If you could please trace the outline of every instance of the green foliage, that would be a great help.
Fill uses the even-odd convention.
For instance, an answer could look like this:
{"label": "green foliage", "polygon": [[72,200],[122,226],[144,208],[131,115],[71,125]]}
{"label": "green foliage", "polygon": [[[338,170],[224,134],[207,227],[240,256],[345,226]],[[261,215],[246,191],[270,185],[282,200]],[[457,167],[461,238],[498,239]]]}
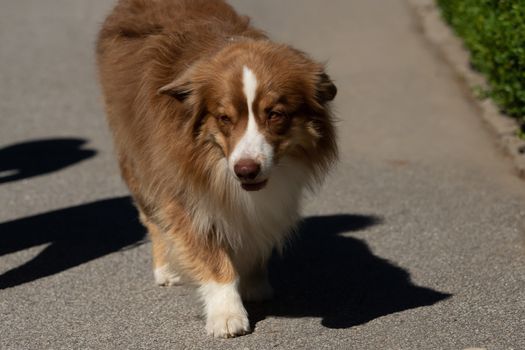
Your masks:
{"label": "green foliage", "polygon": [[462,37],[471,54],[472,65],[476,69],[485,74],[490,84],[488,93],[505,113],[517,118],[523,126],[525,122],[525,0],[437,0],[445,20],[449,22],[458,35]]}

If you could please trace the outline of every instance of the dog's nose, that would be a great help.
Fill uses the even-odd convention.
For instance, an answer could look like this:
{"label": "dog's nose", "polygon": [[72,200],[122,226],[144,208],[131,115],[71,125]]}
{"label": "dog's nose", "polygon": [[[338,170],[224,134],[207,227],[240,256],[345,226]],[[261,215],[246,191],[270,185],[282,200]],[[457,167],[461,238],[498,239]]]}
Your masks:
{"label": "dog's nose", "polygon": [[234,167],[234,171],[237,177],[242,180],[251,180],[255,179],[260,172],[260,164],[251,159],[241,159],[236,163]]}

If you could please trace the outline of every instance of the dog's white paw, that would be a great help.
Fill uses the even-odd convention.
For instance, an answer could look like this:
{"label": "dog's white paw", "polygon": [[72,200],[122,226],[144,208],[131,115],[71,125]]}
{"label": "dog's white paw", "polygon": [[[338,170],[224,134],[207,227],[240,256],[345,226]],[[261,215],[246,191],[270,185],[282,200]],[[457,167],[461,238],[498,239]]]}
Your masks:
{"label": "dog's white paw", "polygon": [[202,284],[200,290],[205,304],[206,316],[206,327],[207,333],[218,338],[230,338],[246,334],[250,332],[250,327],[247,313],[243,305],[238,290],[238,279],[231,283],[225,283],[209,282]]}
{"label": "dog's white paw", "polygon": [[181,281],[181,277],[175,272],[171,271],[168,265],[163,265],[163,266],[155,268],[154,273],[155,282],[157,285],[164,286],[172,286],[180,283]]}
{"label": "dog's white paw", "polygon": [[269,300],[273,298],[273,289],[270,284],[267,278],[264,278],[256,280],[251,280],[248,282],[242,284],[241,293],[243,301],[254,302],[260,302]]}
{"label": "dog's white paw", "polygon": [[209,335],[212,335],[217,338],[232,338],[238,336],[244,335],[250,332],[250,327],[248,318],[246,312],[240,313],[221,313],[208,315],[207,319],[206,330]]}

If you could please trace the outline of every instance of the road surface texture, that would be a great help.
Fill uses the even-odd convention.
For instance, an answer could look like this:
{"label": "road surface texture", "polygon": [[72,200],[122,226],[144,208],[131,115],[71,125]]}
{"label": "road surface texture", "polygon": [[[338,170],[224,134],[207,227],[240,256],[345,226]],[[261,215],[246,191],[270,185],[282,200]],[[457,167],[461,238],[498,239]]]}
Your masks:
{"label": "road surface texture", "polygon": [[0,3],[0,349],[462,349],[472,347],[491,349],[525,349],[525,312],[524,183],[514,176],[511,163],[497,150],[466,96],[465,89],[420,34],[409,8],[403,0],[342,0],[232,1],[239,11],[249,15],[276,40],[290,43],[325,62],[340,91],[335,101],[341,148],[341,161],[318,195],[306,199],[301,236],[283,259],[275,258],[271,265],[271,278],[278,294],[274,302],[248,307],[255,333],[232,340],[216,340],[206,336],[199,302],[191,286],[164,288],[154,286],[150,265],[150,248],[120,179],[104,117],[95,73],[93,48],[96,32],[113,2],[108,0],[19,0]]}

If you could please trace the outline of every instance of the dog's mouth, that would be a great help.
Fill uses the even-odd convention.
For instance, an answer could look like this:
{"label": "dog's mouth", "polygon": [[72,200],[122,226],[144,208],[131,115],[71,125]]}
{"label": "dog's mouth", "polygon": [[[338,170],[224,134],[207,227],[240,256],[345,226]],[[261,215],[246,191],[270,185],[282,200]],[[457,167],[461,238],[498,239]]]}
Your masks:
{"label": "dog's mouth", "polygon": [[241,183],[241,186],[244,190],[249,191],[258,191],[264,188],[266,185],[268,181],[269,180],[265,180],[255,183]]}

